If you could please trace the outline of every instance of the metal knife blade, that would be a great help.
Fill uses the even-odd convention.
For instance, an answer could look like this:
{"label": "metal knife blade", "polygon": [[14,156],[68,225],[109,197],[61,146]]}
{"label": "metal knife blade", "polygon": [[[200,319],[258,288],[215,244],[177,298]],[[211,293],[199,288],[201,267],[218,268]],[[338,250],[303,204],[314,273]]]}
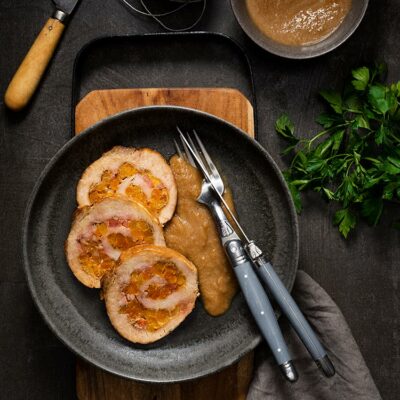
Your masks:
{"label": "metal knife blade", "polygon": [[57,10],[61,11],[70,16],[79,2],[79,0],[52,0]]}

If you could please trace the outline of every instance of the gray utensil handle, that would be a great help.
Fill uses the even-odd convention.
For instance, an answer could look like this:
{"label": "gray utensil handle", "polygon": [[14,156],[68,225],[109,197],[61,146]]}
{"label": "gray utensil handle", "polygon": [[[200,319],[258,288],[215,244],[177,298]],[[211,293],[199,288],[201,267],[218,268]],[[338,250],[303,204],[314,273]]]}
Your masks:
{"label": "gray utensil handle", "polygon": [[261,278],[265,283],[273,296],[288,319],[298,335],[313,358],[317,363],[328,355],[326,352],[312,328],[306,319],[291,295],[283,284],[279,277],[270,263],[266,261],[262,256],[255,261],[258,267],[258,272]]}
{"label": "gray utensil handle", "polygon": [[208,206],[214,217],[221,240],[226,253],[234,270],[243,293],[252,314],[263,336],[267,342],[282,372],[287,380],[294,383],[298,378],[296,369],[291,361],[291,357],[283,337],[270,302],[263,287],[260,282],[254,270],[255,266],[248,255],[239,237],[232,227],[218,201],[215,200],[214,196],[210,196],[209,186],[203,183],[202,190],[198,200]]}
{"label": "gray utensil handle", "polygon": [[[276,319],[272,306],[253,268],[251,261],[248,259],[239,263],[234,263],[240,249],[240,241],[227,242],[226,250],[234,268],[235,273],[247,303],[254,318],[263,336],[267,342],[278,364],[281,365],[291,360],[289,352]],[[233,250],[234,254],[230,254]]]}

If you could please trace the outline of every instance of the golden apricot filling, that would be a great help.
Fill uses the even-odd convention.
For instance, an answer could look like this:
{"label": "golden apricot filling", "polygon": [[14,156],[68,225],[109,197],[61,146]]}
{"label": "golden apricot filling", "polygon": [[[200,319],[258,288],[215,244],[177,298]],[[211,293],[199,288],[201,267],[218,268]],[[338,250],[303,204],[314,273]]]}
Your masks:
{"label": "golden apricot filling", "polygon": [[156,276],[160,278],[159,283],[151,283],[146,289],[146,296],[152,299],[164,299],[185,284],[186,280],[185,276],[182,273],[176,266],[176,265],[170,262],[158,262],[153,265],[143,269],[132,271],[130,282],[123,290],[126,295],[139,295],[142,286],[151,279]]}
{"label": "golden apricot filling", "polygon": [[100,278],[108,271],[115,267],[115,260],[107,256],[107,254],[103,251],[101,241],[87,241],[84,243],[81,242],[82,253],[79,256],[79,260],[82,267],[83,271],[95,277]]}
{"label": "golden apricot filling", "polygon": [[[126,250],[136,245],[145,244],[152,244],[154,241],[152,227],[146,221],[124,220],[120,220],[110,219],[112,220],[94,224],[92,237],[88,238],[85,237],[78,240],[82,250],[79,256],[79,260],[83,270],[90,275],[100,278],[108,271],[114,268],[116,264],[116,260],[108,256],[104,247],[103,241],[106,240],[113,249],[120,251]],[[120,226],[129,228],[131,236],[126,236],[119,232],[110,232],[111,228],[115,228]]]}
{"label": "golden apricot filling", "polygon": [[[136,296],[144,292],[147,298],[155,300],[160,300],[166,298],[185,284],[186,278],[184,274],[171,262],[159,262],[149,267],[132,272],[129,284],[123,290],[124,295]],[[170,320],[179,311],[179,304],[172,309],[146,309],[136,298],[130,301],[125,305],[121,307],[120,312],[124,314],[128,314],[128,318],[136,328],[154,331],[166,325]],[[150,284],[146,285],[149,280],[153,280]]]}
{"label": "golden apricot filling", "polygon": [[136,328],[146,330],[150,332],[153,332],[163,327],[178,313],[180,306],[178,305],[172,309],[169,310],[165,309],[147,309],[137,300],[133,300],[121,307],[120,312],[128,315],[129,320]]}
{"label": "golden apricot filling", "polygon": [[141,185],[132,183],[129,184],[123,192],[126,196],[142,204],[153,214],[158,215],[162,208],[167,205],[169,198],[168,191],[161,180],[152,175],[148,170],[137,169],[129,163],[125,162],[118,169],[116,173],[109,170],[105,170],[102,175],[100,181],[92,186],[89,193],[89,199],[92,204],[102,199],[114,196],[117,192],[124,179],[138,177],[137,181],[148,188],[147,192],[151,195],[146,195]]}

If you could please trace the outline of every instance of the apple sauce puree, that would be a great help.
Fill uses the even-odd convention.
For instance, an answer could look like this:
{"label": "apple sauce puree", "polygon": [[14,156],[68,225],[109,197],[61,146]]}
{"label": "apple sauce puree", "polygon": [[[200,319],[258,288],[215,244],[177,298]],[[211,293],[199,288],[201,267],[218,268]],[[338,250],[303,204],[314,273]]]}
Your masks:
{"label": "apple sauce puree", "polygon": [[351,7],[351,0],[246,0],[247,9],[251,18],[260,31],[270,38],[277,42],[287,45],[292,45],[296,46],[307,45],[319,42],[334,32],[343,21]]}
{"label": "apple sauce puree", "polygon": [[[232,300],[237,291],[238,287],[234,274],[220,242],[219,236],[213,219],[207,208],[196,201],[201,189],[202,178],[198,170],[177,156],[173,156],[170,162],[177,186],[178,192],[177,210],[173,218],[166,227],[164,233],[167,246],[181,253],[194,263],[198,270],[200,292],[205,309],[210,315],[217,316],[226,312],[229,308]],[[224,196],[229,206],[233,208],[233,201],[232,196],[228,190]]]}

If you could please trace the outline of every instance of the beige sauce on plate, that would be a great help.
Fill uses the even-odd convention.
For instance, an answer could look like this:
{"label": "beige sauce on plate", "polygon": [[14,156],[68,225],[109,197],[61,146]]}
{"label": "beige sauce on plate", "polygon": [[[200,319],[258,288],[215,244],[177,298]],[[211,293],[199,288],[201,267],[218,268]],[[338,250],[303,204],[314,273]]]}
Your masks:
{"label": "beige sauce on plate", "polygon": [[[196,201],[201,189],[202,179],[199,171],[180,158],[175,156],[169,161],[174,174],[178,190],[178,199],[176,213],[165,229],[164,233],[167,246],[181,253],[194,263],[198,270],[200,292],[204,306],[208,313],[214,316],[220,315],[227,311],[238,288],[235,276],[223,250],[213,219],[207,208]],[[228,204],[233,207],[232,195],[228,190],[225,197]]]}
{"label": "beige sauce on plate", "polygon": [[246,5],[251,18],[260,31],[275,41],[283,44],[296,46],[312,44],[321,41],[334,32],[344,20],[351,7],[351,0],[246,0]]}

